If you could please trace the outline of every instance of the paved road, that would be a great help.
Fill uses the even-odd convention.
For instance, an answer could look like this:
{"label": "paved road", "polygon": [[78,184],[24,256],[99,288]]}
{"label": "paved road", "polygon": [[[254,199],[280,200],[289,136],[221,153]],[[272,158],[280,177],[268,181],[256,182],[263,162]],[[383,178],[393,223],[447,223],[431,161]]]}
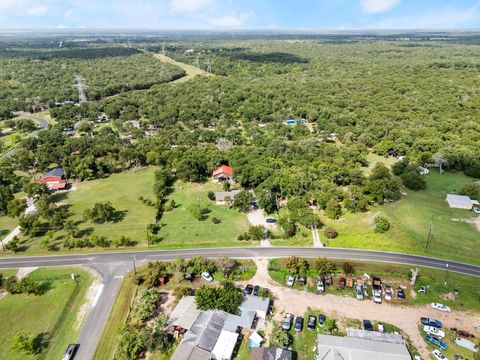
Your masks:
{"label": "paved road", "polygon": [[445,260],[414,255],[364,250],[331,248],[270,247],[253,247],[249,248],[212,248],[202,249],[141,251],[66,255],[31,257],[20,257],[0,258],[0,268],[64,266],[90,266],[99,272],[102,277],[102,286],[94,305],[87,317],[77,341],[80,345],[76,356],[76,360],[88,360],[92,358],[118,291],[124,275],[133,269],[133,258],[138,266],[149,261],[161,260],[165,261],[177,259],[177,257],[188,258],[196,256],[203,256],[213,258],[224,256],[235,258],[274,258],[295,255],[305,257],[324,257],[340,259],[370,261],[376,261],[426,267],[443,270],[451,271],[480,277],[480,266],[471,265],[457,262],[450,262]]}

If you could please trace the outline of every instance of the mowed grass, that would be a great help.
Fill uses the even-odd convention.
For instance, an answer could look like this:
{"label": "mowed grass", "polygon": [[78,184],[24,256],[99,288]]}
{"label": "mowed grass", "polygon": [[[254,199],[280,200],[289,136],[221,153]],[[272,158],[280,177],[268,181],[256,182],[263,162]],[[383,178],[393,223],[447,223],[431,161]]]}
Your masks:
{"label": "mowed grass", "polygon": [[[439,174],[437,170],[432,170],[425,178],[427,182],[427,189],[422,191],[407,190],[399,201],[372,208],[369,212],[353,214],[348,212],[336,221],[321,217],[327,226],[332,226],[338,231],[339,235],[336,239],[330,240],[321,233],[321,241],[332,247],[364,248],[409,253],[414,253],[453,260],[480,264],[480,233],[471,222],[479,217],[470,210],[450,209],[445,201],[446,193],[457,193],[463,185],[473,182],[474,179],[458,174],[448,173]],[[387,217],[391,225],[390,230],[383,234],[377,234],[373,232],[373,219],[380,214]],[[434,226],[427,252],[425,245],[429,230],[430,220]]]}
{"label": "mowed grass", "polygon": [[[249,223],[246,215],[225,205],[217,205],[207,197],[208,191],[222,191],[220,185],[208,182],[202,184],[177,182],[173,187],[173,192],[168,196],[168,201],[173,199],[176,204],[176,208],[170,211],[165,212],[161,220],[162,228],[160,232],[162,239],[159,248],[178,248],[238,246],[247,246],[252,244],[252,242],[246,241],[238,241],[237,237],[249,229]],[[199,203],[203,207],[207,207],[211,212],[207,214],[207,219],[200,221],[195,219],[189,210],[190,205]],[[222,221],[218,224],[214,224],[211,220],[215,217]]]}
{"label": "mowed grass", "polygon": [[[112,175],[107,178],[82,182],[77,182],[72,185],[77,189],[61,193],[55,195],[57,202],[68,204],[68,210],[72,215],[71,219],[79,223],[79,227],[87,236],[92,233],[105,236],[110,240],[118,239],[122,236],[126,236],[139,243],[146,242],[146,226],[154,222],[156,211],[154,207],[145,204],[139,200],[140,196],[154,201],[153,188],[155,168],[146,168]],[[98,202],[111,202],[113,206],[120,214],[118,222],[110,222],[102,224],[97,224],[83,220],[83,214],[86,209],[91,208]]]}
{"label": "mowed grass", "polygon": [[[0,352],[2,359],[60,359],[67,345],[75,341],[80,330],[82,318],[77,319],[80,307],[84,304],[87,290],[92,280],[91,274],[82,270],[70,268],[57,268],[55,269],[39,269],[28,276],[34,280],[45,284],[46,292],[41,295],[13,295],[9,294],[0,300]],[[24,332],[30,335],[43,337],[50,339],[47,347],[38,355],[25,355],[11,350],[11,339],[17,332]],[[78,275],[76,284],[69,276],[73,272]]]}
{"label": "mowed grass", "polygon": [[3,215],[5,216],[0,216],[0,239],[2,239],[12,230],[18,225],[18,220],[15,218],[10,217]]}

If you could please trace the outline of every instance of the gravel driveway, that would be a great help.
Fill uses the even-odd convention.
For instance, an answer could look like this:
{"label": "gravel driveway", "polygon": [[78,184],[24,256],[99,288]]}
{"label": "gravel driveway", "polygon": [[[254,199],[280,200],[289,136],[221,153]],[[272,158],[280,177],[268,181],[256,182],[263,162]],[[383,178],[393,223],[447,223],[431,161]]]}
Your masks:
{"label": "gravel driveway", "polygon": [[474,327],[480,324],[480,314],[458,311],[454,311],[450,314],[439,312],[426,305],[417,307],[405,306],[396,306],[386,303],[378,305],[370,301],[359,301],[351,297],[330,295],[319,295],[305,291],[301,291],[282,286],[270,278],[267,270],[268,262],[267,258],[255,260],[257,267],[257,273],[248,283],[268,288],[276,295],[275,306],[277,310],[274,319],[280,321],[285,313],[289,312],[297,315],[304,314],[310,308],[320,310],[329,316],[340,318],[344,317],[362,320],[367,319],[390,323],[402,329],[409,337],[424,359],[428,359],[430,355],[422,336],[418,330],[420,317],[430,317],[435,318],[443,322],[445,327],[460,327],[464,330],[474,333],[478,335]]}

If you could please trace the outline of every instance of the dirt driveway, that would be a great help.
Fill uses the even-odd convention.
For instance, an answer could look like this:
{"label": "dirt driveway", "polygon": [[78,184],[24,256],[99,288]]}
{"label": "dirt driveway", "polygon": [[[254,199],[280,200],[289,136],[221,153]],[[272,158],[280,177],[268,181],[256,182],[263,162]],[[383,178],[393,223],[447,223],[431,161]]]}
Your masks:
{"label": "dirt driveway", "polygon": [[429,358],[428,350],[418,328],[420,317],[431,317],[442,321],[446,327],[459,327],[470,332],[477,333],[474,327],[480,325],[480,314],[457,311],[447,314],[432,309],[428,306],[411,307],[403,306],[396,306],[385,303],[379,305],[369,301],[359,301],[353,298],[331,295],[319,295],[309,292],[296,290],[279,285],[269,277],[267,269],[268,259],[256,259],[257,273],[248,283],[268,288],[276,295],[275,306],[277,310],[274,320],[281,320],[287,311],[296,315],[304,314],[309,308],[322,310],[327,316],[339,318],[345,317],[362,320],[367,319],[390,323],[402,329],[410,338],[413,344],[420,352],[424,360]]}

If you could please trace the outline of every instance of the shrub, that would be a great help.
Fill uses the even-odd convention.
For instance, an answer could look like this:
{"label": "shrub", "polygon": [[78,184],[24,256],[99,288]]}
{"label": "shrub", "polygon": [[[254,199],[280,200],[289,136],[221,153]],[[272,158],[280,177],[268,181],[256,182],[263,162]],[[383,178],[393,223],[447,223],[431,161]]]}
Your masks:
{"label": "shrub", "polygon": [[375,230],[373,230],[377,233],[384,233],[389,230],[390,226],[390,224],[388,220],[385,217],[381,216],[377,216],[374,221],[375,223]]}
{"label": "shrub", "polygon": [[221,223],[221,220],[215,217],[214,218],[213,216],[212,221],[214,224],[218,224]]}
{"label": "shrub", "polygon": [[207,194],[208,199],[212,201],[216,200],[215,199],[215,193],[213,191],[209,191]]}
{"label": "shrub", "polygon": [[338,201],[332,198],[332,199],[328,201],[325,211],[325,215],[331,219],[337,219],[340,217],[341,213],[341,206],[338,202]]}
{"label": "shrub", "polygon": [[349,275],[351,275],[355,273],[355,270],[352,264],[348,262],[344,262],[342,266],[342,267],[344,274]]}
{"label": "shrub", "polygon": [[153,316],[156,310],[156,303],[159,297],[158,292],[154,289],[145,289],[140,292],[137,297],[134,306],[133,305],[132,317],[138,320],[143,321],[147,320]]}
{"label": "shrub", "polygon": [[328,227],[324,230],[324,234],[327,238],[332,239],[336,238],[338,236],[338,232],[333,228],[332,227]]}
{"label": "shrub", "polygon": [[415,171],[410,171],[405,173],[401,176],[401,177],[403,184],[408,188],[415,191],[422,190],[426,189],[427,185],[426,186],[426,182],[422,176]]}

